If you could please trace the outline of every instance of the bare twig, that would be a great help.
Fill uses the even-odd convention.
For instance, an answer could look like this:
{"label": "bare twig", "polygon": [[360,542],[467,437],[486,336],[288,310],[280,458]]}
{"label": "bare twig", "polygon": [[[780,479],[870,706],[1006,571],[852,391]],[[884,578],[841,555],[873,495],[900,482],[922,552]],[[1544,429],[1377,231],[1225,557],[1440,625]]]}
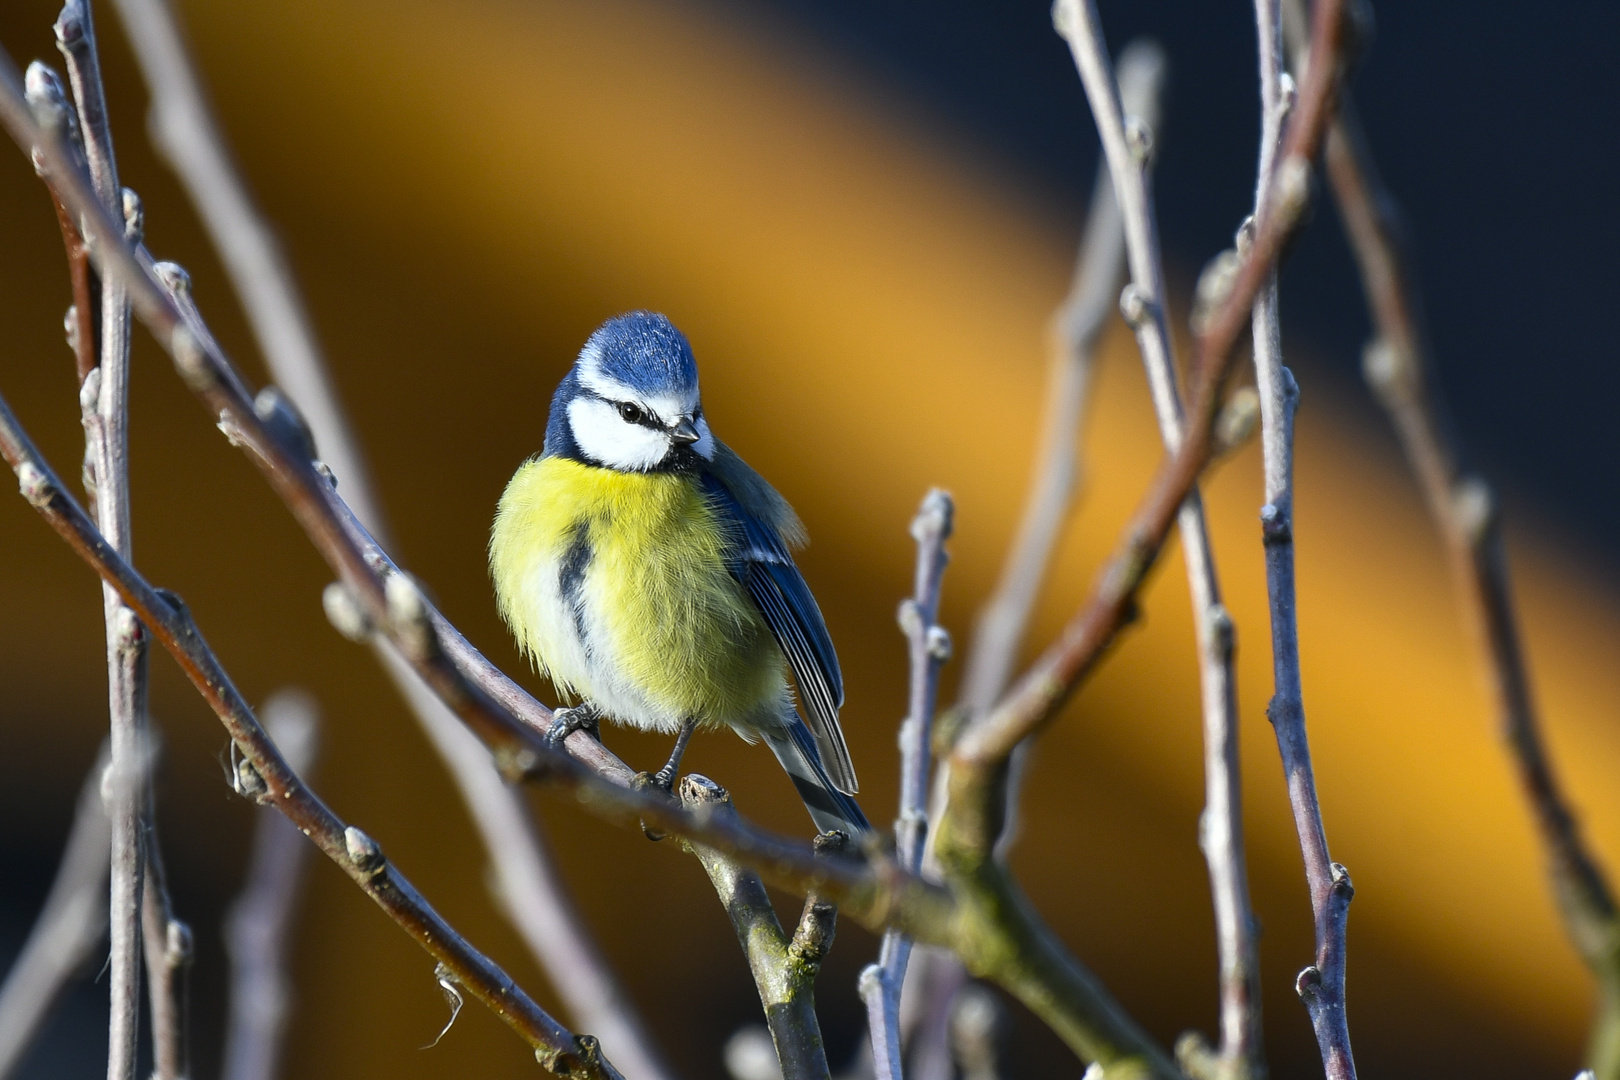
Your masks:
{"label": "bare twig", "polygon": [[[1178,523],[1186,565],[1198,646],[1205,748],[1206,805],[1200,821],[1200,839],[1209,868],[1214,906],[1220,976],[1220,1075],[1238,1080],[1265,1074],[1260,1024],[1258,961],[1244,854],[1235,676],[1233,671],[1234,625],[1223,604],[1200,495],[1194,487],[1179,512]],[[1185,439],[1185,423],[1167,314],[1167,298],[1149,177],[1152,130],[1142,118],[1125,113],[1093,6],[1073,4],[1071,17],[1062,24],[1093,113],[1122,215],[1131,280],[1119,300],[1126,319],[1136,334],[1166,450],[1174,454]]]}
{"label": "bare twig", "polygon": [[[1345,941],[1348,906],[1353,891],[1347,871],[1331,861],[1312,765],[1303,700],[1299,657],[1293,535],[1293,433],[1299,390],[1292,375],[1282,362],[1277,276],[1274,270],[1256,299],[1252,316],[1253,350],[1261,410],[1265,499],[1261,520],[1266,563],[1275,690],[1267,711],[1275,732],[1309,888],[1315,928],[1315,960],[1295,982],[1311,1018],[1328,1080],[1352,1080],[1355,1074],[1345,1007]],[[1262,120],[1255,214],[1262,217],[1272,199],[1273,164],[1293,95],[1293,82],[1283,70],[1279,0],[1255,0]]]}
{"label": "bare twig", "polygon": [[[941,585],[948,558],[944,544],[952,532],[954,508],[950,495],[936,488],[928,493],[910,527],[917,546],[914,595],[901,605],[899,621],[908,642],[910,679],[908,713],[900,732],[901,762],[900,806],[895,828],[897,858],[901,866],[914,873],[920,871],[927,834],[927,805],[933,725],[939,670],[950,654],[950,635],[937,622]],[[900,1080],[902,1052],[900,1025],[901,996],[912,946],[911,938],[892,928],[883,934],[878,962],[863,969],[859,985],[866,1007],[875,1070],[878,1080]]]}
{"label": "bare twig", "polygon": [[1001,1080],[1006,1073],[1003,1060],[1008,1023],[1005,1010],[992,991],[980,985],[968,987],[958,997],[953,1006],[950,1024],[952,1053],[963,1080]]}
{"label": "bare twig", "polygon": [[[278,1075],[283,1037],[292,994],[288,965],[292,927],[311,848],[288,818],[268,807],[259,807],[245,887],[228,912],[224,928],[225,946],[232,967],[222,1077],[226,1080],[273,1080]],[[299,690],[284,690],[272,696],[260,709],[266,731],[295,774],[307,777],[318,750],[318,712],[314,700]]]}
{"label": "bare twig", "polygon": [[254,792],[279,809],[437,961],[444,976],[470,992],[533,1046],[539,1064],[560,1075],[611,1078],[620,1075],[600,1055],[595,1039],[570,1033],[536,1005],[500,968],[481,954],[436,913],[364,832],[341,821],[295,774],[257,720],[178,597],[154,590],[108,543],[49,468],[6,405],[0,399],[0,453],[17,473],[21,493],[62,537],[109,583],[166,647],[219,718],[248,765]]}
{"label": "bare twig", "polygon": [[[328,373],[292,271],[236,167],[210,105],[174,8],[165,0],[116,0],[151,94],[149,125],[156,144],[183,182],[221,257],[278,387],[295,402],[327,464],[342,483],[346,502],[366,529],[379,537],[387,534],[381,504],[373,493],[364,459]],[[578,1024],[599,1033],[629,1073],[655,1080],[671,1075],[636,1010],[589,935],[558,873],[528,804],[506,788],[483,750],[384,639],[373,639],[373,647],[453,775],[483,841],[499,882],[499,900]]]}
{"label": "bare twig", "polygon": [[151,789],[148,783],[147,826],[144,838],[145,869],[142,914],[153,1050],[154,1080],[190,1080],[189,1012],[189,971],[194,957],[190,926],[175,916],[167,887],[165,871],[155,833]]}
{"label": "bare twig", "polygon": [[[814,980],[833,935],[836,909],[809,896],[801,922],[790,940],[784,932],[759,875],[713,849],[697,844],[688,844],[710,878],[732,922],[758,990],[783,1080],[827,1080],[829,1071],[814,1003]],[[720,817],[736,815],[727,791],[703,776],[689,773],[680,783],[680,800],[689,807]]]}
{"label": "bare twig", "polygon": [[[1365,377],[1389,415],[1445,544],[1456,585],[1479,639],[1496,705],[1498,722],[1546,851],[1554,891],[1568,935],[1600,985],[1600,1001],[1588,1049],[1588,1060],[1599,1080],[1620,1079],[1620,916],[1613,890],[1588,846],[1544,745],[1515,613],[1499,514],[1490,486],[1467,466],[1434,374],[1416,279],[1410,268],[1395,201],[1381,179],[1349,98],[1325,140],[1325,167],[1361,276],[1376,333],[1363,355]],[[1307,73],[1315,67],[1316,47],[1306,49],[1303,6],[1289,2],[1290,52]]]}
{"label": "bare twig", "polygon": [[[112,773],[121,779],[112,786],[111,825],[109,1080],[133,1080],[139,1021],[143,853],[144,779],[132,765],[144,753],[147,663],[142,628],[111,588],[103,587],[107,634]],[[95,518],[112,548],[127,558],[131,550],[128,469],[129,313],[124,285],[104,276],[101,282],[98,367],[87,375],[80,387],[86,434],[86,463],[93,469]],[[68,0],[54,25],[59,48],[65,59],[77,109],[85,156],[97,199],[116,217],[123,217],[125,230],[138,230],[119,185],[91,12],[85,0]]]}
{"label": "bare twig", "polygon": [[82,787],[71,829],[53,884],[34,926],[0,988],[0,1078],[9,1077],[19,1065],[74,974],[84,967],[106,931],[108,863],[110,825],[101,793],[110,758],[104,744]]}

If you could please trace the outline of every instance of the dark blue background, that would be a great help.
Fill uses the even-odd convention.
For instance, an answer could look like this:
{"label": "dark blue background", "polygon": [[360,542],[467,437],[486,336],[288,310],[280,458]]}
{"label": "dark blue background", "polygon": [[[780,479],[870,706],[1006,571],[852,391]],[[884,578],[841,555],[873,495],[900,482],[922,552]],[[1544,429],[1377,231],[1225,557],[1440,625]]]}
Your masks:
{"label": "dark blue background", "polygon": [[[1613,413],[1620,388],[1612,328],[1620,215],[1614,204],[1620,100],[1615,72],[1620,6],[1606,4],[1408,3],[1375,4],[1376,33],[1352,83],[1375,155],[1409,222],[1440,378],[1469,451],[1520,510],[1575,528],[1613,555],[1620,512],[1612,490],[1620,465]],[[1053,32],[1044,0],[767,0],[785,30],[806,34],[1016,170],[1079,220],[1096,162],[1096,135],[1066,48]],[[1229,239],[1251,202],[1258,124],[1252,8],[1234,0],[1098,0],[1112,51],[1138,35],[1153,35],[1170,54],[1172,81],[1156,183],[1163,239],[1173,270],[1185,281]],[[1325,199],[1284,276],[1284,333],[1347,375],[1356,376],[1368,325],[1360,290],[1330,199]]]}

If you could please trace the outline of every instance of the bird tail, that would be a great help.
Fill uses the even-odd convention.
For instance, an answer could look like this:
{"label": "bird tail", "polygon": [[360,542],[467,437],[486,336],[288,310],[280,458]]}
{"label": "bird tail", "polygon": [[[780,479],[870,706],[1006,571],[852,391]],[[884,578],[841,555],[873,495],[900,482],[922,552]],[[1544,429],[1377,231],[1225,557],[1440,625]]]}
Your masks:
{"label": "bird tail", "polygon": [[795,711],[784,728],[761,731],[762,736],[791,778],[819,831],[841,831],[855,840],[872,829],[855,799],[839,790],[826,773],[814,736]]}

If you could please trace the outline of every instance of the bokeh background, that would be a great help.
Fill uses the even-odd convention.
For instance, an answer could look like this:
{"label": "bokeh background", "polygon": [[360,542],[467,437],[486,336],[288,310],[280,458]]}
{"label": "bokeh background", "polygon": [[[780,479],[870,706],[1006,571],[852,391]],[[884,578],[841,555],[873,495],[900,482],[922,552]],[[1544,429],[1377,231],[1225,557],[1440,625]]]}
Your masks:
{"label": "bokeh background", "polygon": [[[488,521],[506,476],[540,443],[549,392],[595,324],[631,306],[666,310],[695,342],[715,427],[796,504],[816,541],[801,560],[840,647],[850,688],[845,720],[872,818],[892,813],[904,656],[892,614],[909,581],[908,515],[931,483],[952,488],[960,510],[944,620],[964,642],[1017,516],[1039,415],[1045,320],[1064,290],[1097,154],[1078,83],[1040,1],[461,0],[188,0],[181,7],[235,150],[291,254],[398,537],[397,553],[488,655],[519,673],[482,570]],[[1355,375],[1367,320],[1333,212],[1324,205],[1284,276],[1285,344],[1302,386],[1297,527],[1306,698],[1332,851],[1356,876],[1348,995],[1357,1054],[1367,1076],[1570,1076],[1577,1065],[1592,985],[1565,944],[1434,539],[1392,442]],[[1522,614],[1550,743],[1599,851],[1620,853],[1620,601],[1613,575],[1616,367],[1606,362],[1616,231],[1612,41],[1619,15],[1597,5],[1387,6],[1355,84],[1374,146],[1414,225],[1435,344],[1463,434],[1505,489]],[[319,610],[326,570],[250,467],[211,427],[148,338],[137,336],[133,431],[136,558],[151,580],[180,591],[250,698],[296,683],[316,694],[327,718],[316,786],[343,815],[368,829],[446,915],[549,1005],[555,999],[488,897],[484,859],[445,774],[366,652],[337,637]],[[1041,745],[1015,864],[1060,933],[1159,1038],[1213,1025],[1215,970],[1207,881],[1194,838],[1202,788],[1192,637],[1182,571],[1169,560],[1147,596],[1147,616]],[[106,717],[97,583],[19,499],[0,504],[0,961],[16,950],[42,898]],[[299,929],[287,1077],[522,1076],[535,1068],[521,1044],[476,1006],[431,1050],[447,1012],[427,958],[329,865],[314,866]],[[729,927],[695,861],[535,795],[587,917],[684,1075],[717,1076],[721,1043],[759,1008]],[[1174,71],[1157,182],[1172,275],[1182,292],[1249,205],[1257,121],[1248,5],[1104,0],[1111,43],[1149,32],[1166,45]],[[1264,704],[1270,682],[1254,450],[1226,463],[1207,489],[1216,549],[1240,635],[1246,801],[1274,1074],[1313,1075],[1321,1066],[1290,984],[1310,953],[1309,911]],[[167,661],[155,659],[154,711],[166,738],[158,805],[179,911],[197,930],[197,1076],[217,1069],[225,973],[218,923],[241,878],[252,815],[222,778],[223,732]],[[54,217],[25,159],[0,154],[0,387],[58,467],[71,474],[81,452],[70,360],[59,327],[69,297]],[[1085,499],[1038,612],[1037,641],[1070,613],[1160,454],[1133,347],[1118,325],[1108,338],[1089,431]],[[122,177],[146,199],[149,247],[188,266],[211,324],[256,381],[264,372],[214,256],[144,132],[144,92],[110,10],[99,19]],[[767,824],[802,832],[803,812],[763,751],[717,735],[688,758]],[[104,1071],[104,986],[88,971],[27,1066],[29,1077],[92,1077]],[[834,1062],[862,1035],[854,979],[876,942],[846,925],[819,987]],[[0,40],[17,59],[54,58],[49,0],[11,0],[0,13]],[[1057,1040],[1021,1016],[1012,1053],[1021,1076],[1076,1069]],[[663,744],[615,731],[609,742],[631,762],[662,761]]]}

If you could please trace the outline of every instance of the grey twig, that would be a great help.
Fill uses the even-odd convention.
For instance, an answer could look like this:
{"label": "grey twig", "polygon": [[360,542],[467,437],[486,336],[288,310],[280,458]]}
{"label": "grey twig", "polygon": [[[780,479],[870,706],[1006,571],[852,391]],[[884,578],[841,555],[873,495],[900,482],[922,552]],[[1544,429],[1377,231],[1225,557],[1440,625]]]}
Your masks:
{"label": "grey twig", "polygon": [[[829,1071],[814,1002],[814,981],[833,936],[837,909],[809,895],[800,923],[791,939],[785,934],[759,875],[714,849],[696,843],[687,845],[706,870],[733,924],[755,982],[776,1053],[783,1080],[828,1080]],[[736,817],[728,792],[702,775],[689,774],[680,781],[681,803],[714,817]]]}
{"label": "grey twig", "polygon": [[[900,728],[901,774],[899,815],[894,829],[898,864],[913,873],[920,871],[927,834],[927,805],[933,726],[939,671],[951,651],[950,635],[937,622],[942,579],[949,558],[944,546],[953,528],[954,505],[948,493],[936,488],[927,494],[910,526],[917,548],[914,595],[901,605],[899,621],[908,643],[910,681],[907,717]],[[884,932],[878,962],[865,968],[860,978],[860,992],[865,1002],[877,1080],[901,1080],[900,1003],[913,941],[895,928]]]}
{"label": "grey twig", "polygon": [[[142,619],[173,657],[221,721],[245,762],[238,775],[252,779],[242,787],[281,811],[438,962],[443,974],[491,1009],[533,1047],[538,1062],[554,1074],[615,1079],[620,1074],[601,1057],[596,1039],[572,1034],[537,1006],[502,970],[475,949],[441,917],[384,856],[377,843],[359,829],[345,824],[297,776],[272,742],[178,598],[155,590],[114,550],[45,462],[4,402],[0,398],[0,453],[16,472],[21,494]],[[89,232],[93,249],[97,233]]]}
{"label": "grey twig", "polygon": [[[288,818],[265,806],[256,811],[256,826],[245,886],[227,914],[223,933],[231,968],[228,1015],[222,1074],[223,1080],[273,1080],[278,1075],[284,1030],[292,998],[292,984],[287,968],[292,942],[292,930],[311,847]],[[307,776],[318,751],[318,712],[314,700],[299,690],[284,690],[269,698],[260,709],[266,733],[281,752],[293,774]]]}
{"label": "grey twig", "polygon": [[[1330,859],[1309,747],[1300,670],[1293,540],[1293,436],[1299,389],[1282,360],[1277,276],[1274,271],[1256,298],[1252,318],[1253,349],[1261,412],[1265,499],[1261,521],[1267,575],[1275,690],[1267,711],[1274,728],[1303,859],[1315,923],[1315,961],[1295,983],[1309,1012],[1329,1080],[1353,1080],[1355,1073],[1345,1007],[1345,940],[1349,898],[1353,893],[1347,873]],[[1272,198],[1273,165],[1293,95],[1293,82],[1284,71],[1281,14],[1278,0],[1255,0],[1262,126],[1255,215],[1264,215]]]}
{"label": "grey twig", "polygon": [[[108,658],[112,773],[120,780],[111,787],[111,820],[109,1080],[133,1080],[140,1011],[141,918],[143,879],[143,812],[146,808],[145,779],[132,764],[144,756],[147,665],[143,629],[110,587],[103,586]],[[111,546],[127,559],[130,553],[128,463],[129,313],[125,287],[113,277],[101,280],[98,366],[83,379],[80,396],[86,431],[86,462],[94,476],[93,499],[97,522]],[[64,57],[76,104],[85,157],[97,199],[128,230],[138,230],[138,208],[131,214],[119,184],[90,8],[85,0],[68,0],[54,25],[58,46]]]}
{"label": "grey twig", "polygon": [[[1179,511],[1178,522],[1187,571],[1198,646],[1205,748],[1206,804],[1200,822],[1200,840],[1209,868],[1216,925],[1220,997],[1220,1075],[1236,1080],[1264,1075],[1258,959],[1244,852],[1235,675],[1233,667],[1235,627],[1224,607],[1200,495],[1194,487]],[[1186,427],[1168,321],[1167,298],[1149,177],[1152,154],[1152,128],[1144,118],[1125,113],[1093,4],[1070,4],[1070,16],[1059,24],[1069,43],[1093,113],[1122,214],[1131,280],[1120,298],[1121,309],[1136,334],[1166,450],[1175,454],[1184,440]]]}
{"label": "grey twig", "polygon": [[145,873],[142,910],[143,938],[148,984],[148,999],[152,1030],[154,1080],[190,1080],[190,1018],[189,973],[193,958],[192,934],[189,925],[175,916],[167,886],[165,870],[155,833],[151,789],[148,784],[146,827],[144,839]]}
{"label": "grey twig", "polygon": [[[373,535],[387,535],[382,508],[372,489],[362,453],[335,390],[291,270],[227,148],[173,6],[166,0],[116,0],[151,94],[149,125],[155,142],[181,180],[219,252],[278,387],[292,399],[357,518]],[[661,1080],[671,1075],[637,1011],[584,926],[526,802],[505,786],[481,747],[383,639],[375,639],[372,646],[453,775],[495,869],[502,906],[563,999],[574,1021],[604,1038],[631,1074]]]}
{"label": "grey twig", "polygon": [[0,987],[0,1078],[9,1077],[21,1062],[73,975],[84,967],[106,932],[110,826],[101,793],[110,758],[104,744],[82,787],[72,825],[52,887],[26,941]]}
{"label": "grey twig", "polygon": [[[1364,354],[1364,376],[1389,415],[1445,546],[1458,593],[1476,630],[1495,701],[1497,719],[1547,855],[1554,893],[1573,946],[1599,982],[1600,1000],[1588,1047],[1588,1062],[1599,1080],[1620,1079],[1620,914],[1612,887],[1581,833],[1579,822],[1556,774],[1543,739],[1516,616],[1496,499],[1485,481],[1468,467],[1436,380],[1423,321],[1421,296],[1408,256],[1395,199],[1384,185],[1348,95],[1324,145],[1326,172],[1360,273],[1375,333]],[[1304,6],[1291,0],[1285,10],[1291,54],[1308,77],[1319,51],[1307,45]]]}

